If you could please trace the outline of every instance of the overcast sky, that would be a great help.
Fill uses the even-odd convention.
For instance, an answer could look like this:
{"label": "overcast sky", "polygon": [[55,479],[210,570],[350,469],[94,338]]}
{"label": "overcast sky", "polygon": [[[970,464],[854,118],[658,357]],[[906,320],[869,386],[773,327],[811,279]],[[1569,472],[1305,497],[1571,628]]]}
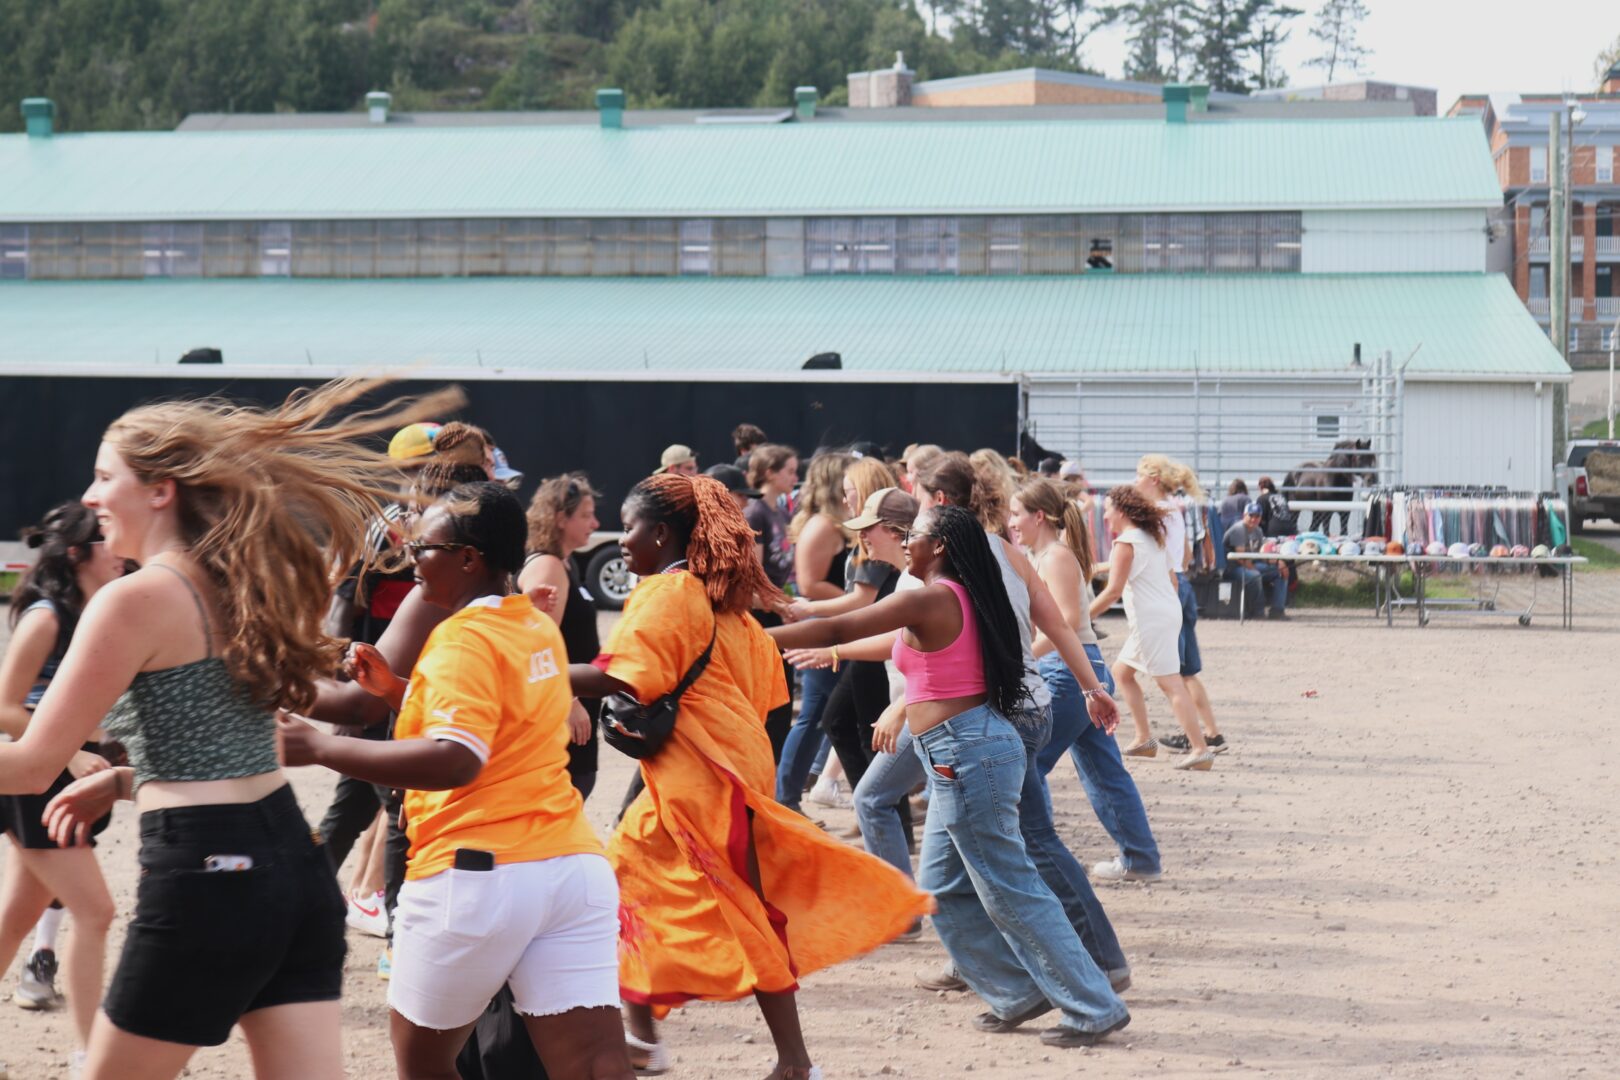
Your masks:
{"label": "overcast sky", "polygon": [[[1533,4],[1500,0],[1365,0],[1370,14],[1361,29],[1360,41],[1373,50],[1363,75],[1374,79],[1438,89],[1438,110],[1442,115],[1461,93],[1586,91],[1596,88],[1591,72],[1596,55],[1620,33],[1620,0],[1534,0]],[[1292,35],[1281,51],[1291,86],[1311,86],[1325,81],[1320,69],[1303,66],[1319,46],[1309,34],[1320,0],[1292,0],[1307,13],[1292,21]],[[1108,76],[1121,76],[1126,49],[1121,31],[1099,31],[1087,42],[1086,59]]]}

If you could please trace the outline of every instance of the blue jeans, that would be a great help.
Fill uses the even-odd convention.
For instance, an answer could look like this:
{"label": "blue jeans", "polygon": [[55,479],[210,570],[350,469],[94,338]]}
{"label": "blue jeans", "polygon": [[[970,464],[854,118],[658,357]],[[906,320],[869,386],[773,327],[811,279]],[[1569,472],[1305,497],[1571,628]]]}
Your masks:
{"label": "blue jeans", "polygon": [[1052,725],[1050,706],[1021,713],[1014,727],[1026,749],[1026,764],[1017,809],[1021,835],[1030,858],[1044,882],[1061,903],[1065,913],[1091,959],[1106,973],[1128,971],[1128,964],[1119,941],[1082,865],[1058,836],[1052,816],[1049,791],[1044,774],[1038,764],[1038,754],[1048,743]]}
{"label": "blue jeans", "polygon": [[919,866],[918,884],[936,898],[935,925],[961,976],[998,1017],[1010,1018],[1046,1002],[1062,1010],[1062,1025],[1081,1031],[1100,1032],[1122,1021],[1128,1012],[1080,941],[1059,902],[1032,863],[1021,836],[1019,806],[1028,757],[1018,731],[988,705],[968,710],[918,735],[912,743],[929,776],[931,795]]}
{"label": "blue jeans", "polygon": [[1283,577],[1276,566],[1264,563],[1251,566],[1229,563],[1225,576],[1243,589],[1248,599],[1245,601],[1246,611],[1257,615],[1261,613],[1263,594],[1267,589],[1270,593],[1270,611],[1277,612],[1285,611],[1288,591],[1288,579]]}
{"label": "blue jeans", "polygon": [[907,727],[901,727],[894,753],[876,753],[853,794],[854,808],[866,851],[912,877],[910,854],[896,804],[925,779],[925,771],[912,745],[912,737]]}
{"label": "blue jeans", "polygon": [[803,788],[812,766],[826,738],[819,728],[820,718],[827,699],[840,677],[829,669],[806,669],[800,672],[801,690],[800,710],[787,737],[777,771],[776,798],[778,802],[794,810],[800,810]]}
{"label": "blue jeans", "polygon": [[[1119,849],[1124,866],[1138,873],[1155,874],[1161,871],[1161,860],[1139,792],[1124,765],[1115,739],[1090,723],[1079,682],[1055,652],[1039,658],[1038,669],[1052,694],[1052,737],[1036,757],[1040,774],[1048,775],[1065,751],[1069,753],[1083,787],[1097,817]],[[1111,695],[1114,691],[1114,681],[1096,645],[1084,646],[1096,677]]]}
{"label": "blue jeans", "polygon": [[1178,644],[1180,663],[1180,674],[1185,677],[1198,675],[1202,670],[1201,656],[1196,635],[1196,624],[1198,615],[1196,595],[1186,574],[1177,574],[1178,597],[1182,608],[1182,627]]}

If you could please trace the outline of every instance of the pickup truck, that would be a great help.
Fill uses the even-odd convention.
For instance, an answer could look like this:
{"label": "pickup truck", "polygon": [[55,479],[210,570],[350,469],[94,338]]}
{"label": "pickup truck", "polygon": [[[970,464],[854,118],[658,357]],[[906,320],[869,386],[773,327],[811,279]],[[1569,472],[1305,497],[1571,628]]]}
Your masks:
{"label": "pickup truck", "polygon": [[1558,471],[1562,479],[1561,485],[1568,503],[1572,532],[1582,533],[1587,519],[1606,518],[1620,524],[1620,440],[1576,439],[1569,443],[1565,462]]}

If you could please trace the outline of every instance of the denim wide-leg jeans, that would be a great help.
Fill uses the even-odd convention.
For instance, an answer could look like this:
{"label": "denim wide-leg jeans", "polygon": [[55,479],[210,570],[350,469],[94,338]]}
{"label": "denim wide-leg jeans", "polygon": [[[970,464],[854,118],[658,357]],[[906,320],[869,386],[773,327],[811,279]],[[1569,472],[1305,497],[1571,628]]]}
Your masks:
{"label": "denim wide-leg jeans", "polygon": [[919,866],[918,884],[936,898],[935,924],[961,975],[999,1017],[1009,1018],[1047,1002],[1062,1011],[1062,1025],[1081,1031],[1101,1033],[1129,1015],[1103,972],[1087,952],[1062,905],[1032,863],[1020,829],[1019,808],[1030,754],[1014,725],[986,705],[969,710],[914,737],[913,745],[930,778],[931,795]]}

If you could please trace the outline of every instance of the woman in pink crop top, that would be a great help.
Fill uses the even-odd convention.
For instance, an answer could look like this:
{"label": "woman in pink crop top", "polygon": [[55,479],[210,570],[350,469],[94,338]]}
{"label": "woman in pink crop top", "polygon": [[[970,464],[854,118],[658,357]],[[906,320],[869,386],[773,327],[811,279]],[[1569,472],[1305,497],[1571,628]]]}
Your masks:
{"label": "woman in pink crop top", "polygon": [[988,537],[973,513],[945,504],[920,513],[904,546],[908,571],[925,584],[845,615],[771,628],[767,631],[783,648],[829,647],[899,629],[892,657],[906,679],[907,722],[932,789],[917,875],[918,885],[934,895],[940,910],[934,921],[961,977],[992,1006],[974,1022],[980,1031],[1008,1031],[1055,1008],[1063,1014],[1059,1026],[1042,1033],[1043,1044],[1058,1047],[1090,1046],[1130,1022],[1127,1010],[1084,947],[1063,906],[1036,869],[1021,837],[1019,796],[1024,786],[1027,755],[1021,736],[1007,718],[1025,699],[1023,650],[1018,623]]}
{"label": "woman in pink crop top", "polygon": [[782,648],[827,647],[898,629],[902,631],[892,653],[897,666],[907,677],[908,726],[915,737],[965,711],[988,703],[1003,715],[1015,709],[1022,692],[1022,652],[1017,624],[1001,575],[982,528],[968,512],[949,506],[921,513],[905,541],[906,570],[926,583],[923,588],[898,592],[872,606],[838,616],[768,628],[768,632]]}

